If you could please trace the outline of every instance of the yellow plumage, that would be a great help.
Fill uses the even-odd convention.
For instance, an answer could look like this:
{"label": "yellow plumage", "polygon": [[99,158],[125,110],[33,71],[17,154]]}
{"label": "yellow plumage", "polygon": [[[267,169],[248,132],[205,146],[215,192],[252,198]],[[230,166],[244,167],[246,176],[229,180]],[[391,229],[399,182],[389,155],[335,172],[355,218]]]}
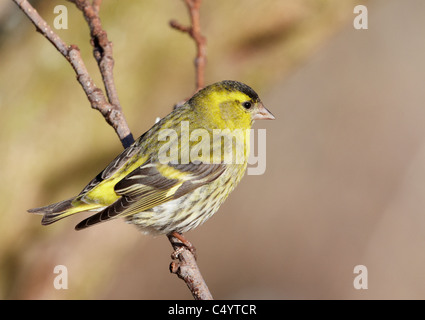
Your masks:
{"label": "yellow plumage", "polygon": [[185,232],[206,221],[219,207],[239,182],[245,173],[249,151],[249,131],[255,119],[274,119],[272,115],[262,104],[257,94],[248,86],[235,81],[223,81],[207,87],[195,94],[191,99],[158,122],[118,156],[84,188],[78,196],[49,206],[28,210],[31,212],[43,214],[42,224],[49,224],[76,213],[84,211],[92,211],[96,213],[75,226],[77,230],[117,217],[124,217],[147,233],[160,233]]}

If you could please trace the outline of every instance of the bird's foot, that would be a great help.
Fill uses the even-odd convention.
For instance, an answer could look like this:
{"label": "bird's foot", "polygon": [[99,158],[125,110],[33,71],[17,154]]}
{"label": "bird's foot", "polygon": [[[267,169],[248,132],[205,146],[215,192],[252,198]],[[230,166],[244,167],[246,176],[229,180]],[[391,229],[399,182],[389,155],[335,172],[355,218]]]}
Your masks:
{"label": "bird's foot", "polygon": [[[167,235],[169,239],[173,246],[178,246],[171,255],[171,258],[174,260],[178,259],[179,255],[183,252],[183,250],[187,249],[192,253],[196,260],[197,258],[196,249],[181,233],[175,232],[173,232]],[[179,242],[173,241],[175,240],[171,238],[175,238],[179,240]]]}

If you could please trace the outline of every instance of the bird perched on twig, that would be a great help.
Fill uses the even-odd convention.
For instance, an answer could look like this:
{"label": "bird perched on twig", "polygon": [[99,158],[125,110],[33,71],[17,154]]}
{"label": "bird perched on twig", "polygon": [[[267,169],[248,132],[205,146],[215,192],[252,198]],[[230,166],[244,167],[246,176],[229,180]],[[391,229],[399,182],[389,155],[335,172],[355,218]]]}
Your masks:
{"label": "bird perched on twig", "polygon": [[76,229],[80,230],[114,218],[123,217],[130,223],[137,225],[143,232],[151,234],[171,234],[185,242],[181,235],[203,223],[215,213],[244,175],[249,154],[249,130],[256,119],[274,119],[273,115],[265,108],[256,92],[248,86],[240,82],[227,80],[213,84],[199,91],[183,105],[177,108],[158,122],[119,155],[102,171],[75,197],[43,207],[27,210],[33,213],[43,214],[42,224],[47,225],[79,212],[94,212],[94,214],[77,224]]}

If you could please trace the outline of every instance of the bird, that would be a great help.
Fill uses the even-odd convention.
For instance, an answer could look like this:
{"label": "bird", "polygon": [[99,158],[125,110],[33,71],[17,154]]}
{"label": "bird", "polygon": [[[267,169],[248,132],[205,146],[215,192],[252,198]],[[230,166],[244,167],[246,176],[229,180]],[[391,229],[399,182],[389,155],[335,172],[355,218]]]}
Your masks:
{"label": "bird", "polygon": [[244,176],[247,166],[249,151],[249,132],[255,120],[275,119],[271,112],[266,109],[258,95],[249,85],[233,80],[225,80],[210,85],[198,91],[186,102],[158,121],[147,131],[137,139],[87,184],[77,196],[50,205],[27,210],[31,213],[43,214],[41,225],[49,225],[62,219],[81,212],[93,213],[77,224],[75,229],[79,230],[118,218],[124,218],[128,223],[136,225],[144,234],[174,236],[190,249],[191,245],[182,235],[202,224],[215,213]]}

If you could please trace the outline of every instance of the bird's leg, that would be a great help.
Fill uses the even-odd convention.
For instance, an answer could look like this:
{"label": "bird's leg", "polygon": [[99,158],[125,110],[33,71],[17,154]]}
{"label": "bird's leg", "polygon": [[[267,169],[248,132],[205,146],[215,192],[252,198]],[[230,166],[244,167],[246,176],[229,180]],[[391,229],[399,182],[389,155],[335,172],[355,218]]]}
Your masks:
{"label": "bird's leg", "polygon": [[[185,246],[193,254],[196,260],[197,257],[196,252],[196,248],[180,233],[176,232],[172,232],[166,235],[169,238],[173,245],[175,245],[180,246],[171,254],[172,259],[177,259],[180,254],[184,249]],[[172,241],[173,237],[179,240],[181,242],[176,242]]]}

